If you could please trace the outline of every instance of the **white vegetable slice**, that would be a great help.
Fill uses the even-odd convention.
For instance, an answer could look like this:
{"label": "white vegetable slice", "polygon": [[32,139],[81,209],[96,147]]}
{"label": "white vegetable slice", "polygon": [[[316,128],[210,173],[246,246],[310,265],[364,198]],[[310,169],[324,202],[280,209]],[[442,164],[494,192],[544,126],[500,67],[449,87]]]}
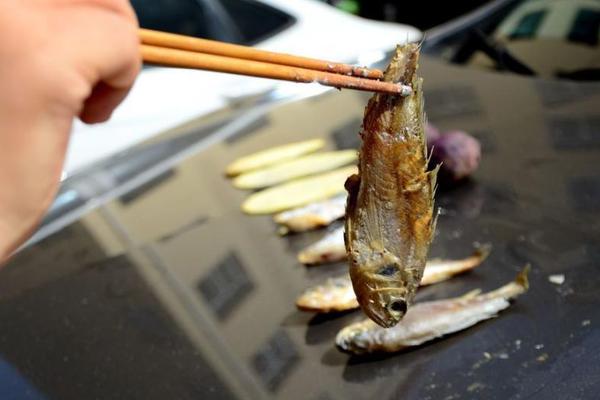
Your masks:
{"label": "white vegetable slice", "polygon": [[300,206],[336,195],[345,191],[344,184],[348,176],[357,173],[357,166],[349,166],[322,174],[303,178],[295,180],[269,188],[251,195],[246,200],[242,205],[242,210],[249,214],[266,214],[273,213]]}
{"label": "white vegetable slice", "polygon": [[275,164],[276,163],[289,160],[318,150],[325,145],[324,139],[312,139],[306,141],[290,143],[285,145],[275,147],[260,151],[240,158],[231,163],[226,169],[227,176],[235,176],[253,170]]}
{"label": "white vegetable slice", "polygon": [[312,154],[288,161],[276,164],[272,166],[242,174],[236,177],[233,181],[234,186],[241,189],[257,189],[271,186],[297,178],[331,170],[353,162],[357,159],[357,152],[354,150],[343,150],[339,151],[325,152]]}

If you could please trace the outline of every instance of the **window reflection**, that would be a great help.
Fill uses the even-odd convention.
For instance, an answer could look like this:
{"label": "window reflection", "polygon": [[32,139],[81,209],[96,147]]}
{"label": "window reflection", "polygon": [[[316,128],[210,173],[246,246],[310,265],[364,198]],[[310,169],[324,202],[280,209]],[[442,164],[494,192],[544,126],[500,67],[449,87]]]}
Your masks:
{"label": "window reflection", "polygon": [[594,81],[600,79],[600,65],[598,61],[600,26],[600,2],[593,0],[522,0],[513,2],[506,2],[499,11],[480,20],[474,18],[466,23],[462,29],[457,32],[448,31],[444,39],[437,39],[425,50],[430,53],[437,54],[452,61],[482,68],[521,74],[576,80]]}
{"label": "window reflection", "polygon": [[586,150],[592,148],[600,148],[600,117],[587,117],[583,116],[572,118],[564,117],[551,119],[548,123],[548,128],[551,136],[553,147],[558,150]]}
{"label": "window reflection", "polygon": [[591,177],[576,177],[569,180],[567,184],[569,194],[572,206],[573,206],[574,210],[581,212],[596,212],[600,211],[600,177]]}
{"label": "window reflection", "polygon": [[582,9],[577,12],[575,21],[569,33],[568,38],[570,41],[583,43],[594,46],[598,44],[598,36],[600,33],[600,11],[589,9]]}
{"label": "window reflection", "polygon": [[299,360],[299,356],[294,344],[288,334],[282,330],[278,330],[257,352],[251,361],[255,371],[269,390],[274,391],[285,379],[290,373]]}
{"label": "window reflection", "polygon": [[222,320],[228,317],[231,313],[246,297],[254,288],[254,285],[237,255],[233,253],[230,253],[220,262],[198,283],[197,287],[203,298],[218,318]]}
{"label": "window reflection", "polygon": [[544,106],[552,107],[571,103],[575,101],[580,101],[596,94],[600,92],[600,85],[596,84],[597,83],[584,85],[566,81],[558,81],[536,80],[534,84]]}
{"label": "window reflection", "polygon": [[538,11],[527,14],[521,18],[513,32],[511,33],[510,38],[514,39],[525,38],[530,38],[534,36],[538,30],[547,12],[544,10],[541,11]]}

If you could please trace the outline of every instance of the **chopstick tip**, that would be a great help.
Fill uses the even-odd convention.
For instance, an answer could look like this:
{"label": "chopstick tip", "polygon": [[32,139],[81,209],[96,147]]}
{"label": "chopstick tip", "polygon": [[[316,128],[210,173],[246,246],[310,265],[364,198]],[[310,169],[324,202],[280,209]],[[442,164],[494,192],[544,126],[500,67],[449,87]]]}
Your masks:
{"label": "chopstick tip", "polygon": [[400,96],[405,97],[410,96],[413,92],[412,87],[408,85],[399,84],[398,87],[398,94],[399,92]]}

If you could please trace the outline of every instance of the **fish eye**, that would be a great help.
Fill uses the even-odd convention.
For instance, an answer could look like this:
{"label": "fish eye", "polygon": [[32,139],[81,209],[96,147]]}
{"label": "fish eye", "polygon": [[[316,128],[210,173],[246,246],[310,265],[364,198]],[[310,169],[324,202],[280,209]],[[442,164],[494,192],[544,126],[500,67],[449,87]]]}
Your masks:
{"label": "fish eye", "polygon": [[397,266],[394,264],[389,264],[380,268],[377,272],[378,275],[387,276],[391,276],[395,274],[398,270]]}
{"label": "fish eye", "polygon": [[389,307],[392,311],[400,313],[405,314],[407,310],[407,305],[405,301],[401,300],[396,300],[391,303]]}

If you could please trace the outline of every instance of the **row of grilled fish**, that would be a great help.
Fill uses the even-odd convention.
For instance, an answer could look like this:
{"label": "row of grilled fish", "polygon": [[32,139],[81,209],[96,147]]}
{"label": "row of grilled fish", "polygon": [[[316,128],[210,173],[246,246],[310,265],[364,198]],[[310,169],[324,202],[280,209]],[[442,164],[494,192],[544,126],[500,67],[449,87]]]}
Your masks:
{"label": "row of grilled fish", "polygon": [[[493,316],[509,306],[509,301],[528,290],[527,266],[514,281],[486,294],[474,291],[457,298],[412,304],[418,286],[438,282],[479,265],[487,255],[489,248],[484,248],[469,258],[455,261],[439,260],[427,262],[429,248],[435,229],[434,197],[437,169],[427,171],[428,159],[425,135],[425,119],[423,109],[422,79],[417,76],[419,47],[416,43],[399,46],[384,75],[384,81],[408,84],[414,89],[412,95],[405,97],[375,93],[366,107],[361,133],[362,145],[359,154],[359,172],[346,181],[348,195],[345,213],[345,228],[332,231],[321,240],[299,253],[299,260],[307,265],[349,258],[349,276],[336,277],[306,291],[296,302],[300,309],[323,312],[340,311],[360,307],[369,319],[347,326],[337,334],[336,343],[340,349],[357,354],[398,351],[468,327]],[[306,226],[295,223],[289,230],[305,230]],[[341,213],[328,213],[328,220]]]}
{"label": "row of grilled fish", "polygon": [[417,346],[432,340],[467,328],[487,319],[495,317],[497,313],[509,307],[511,300],[526,292],[529,286],[527,276],[530,266],[526,266],[518,275],[515,280],[495,290],[482,294],[478,289],[459,297],[441,300],[424,302],[413,305],[404,318],[396,326],[389,328],[383,328],[369,319],[346,326],[336,335],[336,344],[341,350],[360,355],[368,353],[393,352],[400,351],[408,347]]}
{"label": "row of grilled fish", "polygon": [[[518,275],[516,280],[495,291],[482,295],[477,291],[473,291],[461,297],[415,304],[406,314],[402,321],[390,328],[381,327],[369,319],[348,326],[340,331],[336,338],[336,344],[340,349],[357,355],[378,352],[395,352],[411,346],[417,346],[434,339],[469,327],[479,322],[493,317],[500,311],[508,307],[510,300],[525,292],[528,287],[527,275],[528,267]],[[358,308],[358,303],[348,274],[328,279],[322,283],[309,288],[296,299],[296,307],[301,310],[322,313],[342,312]],[[420,286],[430,285],[442,282],[462,273],[472,270],[482,264],[491,251],[491,245],[482,245],[471,256],[459,260],[434,259],[427,261],[423,276],[420,282]]]}
{"label": "row of grilled fish", "polygon": [[[465,329],[481,321],[494,317],[499,312],[509,306],[509,301],[524,293],[528,288],[527,273],[530,267],[526,267],[514,281],[494,291],[482,295],[478,289],[460,297],[414,304],[404,318],[393,327],[384,328],[369,319],[349,325],[341,330],[336,337],[336,344],[341,350],[359,355],[368,353],[387,352],[396,352],[408,347],[417,346],[439,337]],[[358,308],[358,303],[348,274],[328,279],[322,283],[309,288],[296,299],[296,307],[301,310],[322,313],[342,312]],[[472,270],[482,264],[491,251],[491,245],[482,245],[471,256],[459,260],[434,259],[427,261],[423,276],[420,282],[420,286],[430,285],[442,282],[462,273]]]}
{"label": "row of grilled fish", "polygon": [[[331,278],[320,284],[309,288],[296,300],[296,305],[300,310],[317,312],[321,313],[340,312],[358,308],[359,305],[353,290],[350,276],[348,274]],[[466,272],[479,266],[487,257],[491,249],[490,245],[484,245],[475,250],[473,254],[466,258],[457,260],[437,259],[432,259],[427,262],[423,277],[420,282],[420,286],[426,286],[442,282],[451,278],[456,275]]]}

